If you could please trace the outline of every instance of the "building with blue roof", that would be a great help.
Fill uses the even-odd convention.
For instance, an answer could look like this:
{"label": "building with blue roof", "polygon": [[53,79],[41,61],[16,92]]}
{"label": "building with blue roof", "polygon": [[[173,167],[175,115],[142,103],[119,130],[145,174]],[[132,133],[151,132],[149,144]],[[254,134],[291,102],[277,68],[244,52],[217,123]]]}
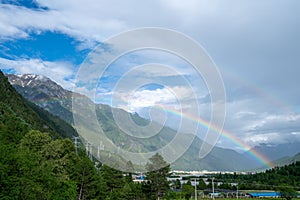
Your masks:
{"label": "building with blue roof", "polygon": [[273,197],[277,198],[281,196],[279,192],[252,192],[247,194],[251,195],[250,196],[250,197],[255,198],[262,198],[271,197],[275,198]]}

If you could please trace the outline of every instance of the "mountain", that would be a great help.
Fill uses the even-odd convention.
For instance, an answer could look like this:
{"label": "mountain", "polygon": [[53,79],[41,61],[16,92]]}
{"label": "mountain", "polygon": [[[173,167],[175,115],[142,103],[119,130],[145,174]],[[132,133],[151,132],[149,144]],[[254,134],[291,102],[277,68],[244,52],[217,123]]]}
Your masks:
{"label": "mountain", "polygon": [[[279,159],[275,160],[272,162],[274,166],[278,167],[282,167],[283,166],[292,164],[298,161],[300,161],[300,152],[295,155],[293,156],[286,156]],[[267,169],[265,166],[263,166],[259,168],[254,171],[263,171]]]}
{"label": "mountain", "polygon": [[64,89],[53,81],[46,77],[38,75],[26,74],[20,76],[11,74],[7,75],[9,81],[15,88],[18,92],[20,94],[28,100],[57,116],[64,120],[70,124],[74,123],[73,122],[73,117],[71,111],[70,113],[71,107],[71,101],[72,93],[69,91]]}
{"label": "mountain", "polygon": [[[288,145],[286,144],[271,145],[265,144],[261,144],[251,149],[250,151],[254,151],[262,153],[266,157],[270,159],[270,161],[275,161],[282,158],[286,157],[290,157],[300,152],[300,142],[294,141],[295,142],[290,142]],[[246,156],[248,152],[245,152],[244,155]]]}
{"label": "mountain", "polygon": [[288,165],[294,163],[298,161],[300,161],[300,152],[295,155],[290,157],[289,156],[281,158],[281,159],[276,160],[273,162],[275,166],[281,166]]}
{"label": "mountain", "polygon": [[[72,92],[64,89],[56,83],[45,77],[37,75],[27,74],[19,76],[11,74],[7,76],[10,82],[23,97],[64,120],[73,125],[72,102]],[[158,147],[157,144],[163,145],[160,137],[151,138],[142,144],[139,139],[132,137],[128,137],[124,132],[119,129],[117,124],[113,120],[112,108],[106,105],[98,104],[96,106],[97,117],[101,124],[102,129],[104,130],[106,134],[114,143],[119,144],[126,140],[128,141],[122,146],[127,146],[134,150],[141,147],[140,151],[153,150]],[[74,94],[85,101],[84,107],[88,109],[94,106],[91,100],[85,96],[78,94]],[[165,128],[163,131],[164,139],[170,140],[173,133],[171,129]],[[147,124],[148,121],[132,113],[132,117],[137,122],[141,124]],[[93,128],[96,129],[99,127],[92,127],[91,125],[89,132],[88,136],[93,135]],[[126,111],[119,109],[113,109],[119,113],[123,113]],[[84,121],[87,116],[81,116]],[[90,141],[93,141],[94,137],[90,137]],[[130,146],[132,144],[136,144],[134,147]],[[89,118],[87,122],[89,122]]]}
{"label": "mountain", "polygon": [[63,120],[58,117],[56,117],[46,111],[38,106],[26,100],[20,95],[14,89],[10,84],[7,79],[1,71],[0,73],[0,81],[1,85],[0,90],[0,102],[6,107],[8,106],[17,116],[21,118],[33,128],[42,131],[50,132],[57,137],[70,137],[78,135],[74,128],[67,123]]}
{"label": "mountain", "polygon": [[[110,139],[112,143],[116,144],[126,150],[131,150],[134,152],[147,152],[156,150],[169,143],[176,136],[176,131],[170,128],[165,127],[156,135],[145,140],[130,136],[122,131],[114,120],[113,116],[113,112],[121,116],[129,114],[136,123],[142,125],[147,125],[149,121],[140,117],[138,114],[132,114],[120,109],[101,104],[94,104],[91,100],[84,96],[79,94],[74,94],[87,102],[82,109],[90,109],[95,108],[98,121],[106,137]],[[45,109],[69,123],[73,125],[72,104],[71,99],[73,92],[66,90],[48,78],[36,75],[27,74],[25,75],[7,75],[10,82],[22,96],[39,106]],[[172,166],[173,169],[184,170],[207,170],[230,171],[245,170],[259,167],[261,165],[256,160],[248,159],[250,158],[233,150],[216,147],[203,159],[198,158],[200,148],[203,142],[196,136],[190,147]],[[96,141],[99,137],[96,133],[98,126],[94,124],[90,124],[90,120],[85,116],[81,116],[79,112],[79,119],[90,125],[84,129],[84,137],[91,141]],[[182,141],[188,141],[192,135],[181,133]],[[136,130],[132,130],[132,134],[141,134]],[[145,133],[150,135],[152,130],[145,130]]]}
{"label": "mountain", "polygon": [[199,151],[203,141],[196,137],[189,149],[184,153],[182,157],[173,164],[173,168],[178,170],[183,169],[192,171],[195,170],[202,170],[225,171],[243,171],[252,169],[261,165],[256,161],[251,161],[243,155],[233,150],[217,147],[215,146],[212,150],[204,159],[200,159],[198,155],[199,155]]}
{"label": "mountain", "polygon": [[[300,143],[296,141],[295,141],[288,144],[283,144],[271,145],[262,143],[257,146],[254,147],[248,151],[243,153],[243,156],[249,160],[251,162],[256,162],[255,158],[248,156],[251,155],[249,152],[259,152],[267,158],[269,159],[273,166],[282,166],[287,165],[299,160],[300,154],[299,156],[300,148]],[[256,166],[250,171],[263,171],[267,169],[267,167],[265,166]]]}

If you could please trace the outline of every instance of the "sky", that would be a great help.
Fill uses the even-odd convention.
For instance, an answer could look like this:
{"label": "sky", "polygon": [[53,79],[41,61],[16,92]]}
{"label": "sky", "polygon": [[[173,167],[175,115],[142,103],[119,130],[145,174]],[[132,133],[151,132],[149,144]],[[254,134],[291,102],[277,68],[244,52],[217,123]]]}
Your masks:
{"label": "sky", "polygon": [[[110,52],[105,46],[105,41],[120,33],[143,27],[158,27],[174,30],[186,35],[200,44],[214,62],[218,69],[224,83],[226,96],[226,115],[224,129],[250,146],[258,145],[262,143],[274,145],[300,141],[300,30],[300,1],[296,0],[189,0],[185,1],[169,0],[140,1],[134,0],[120,1],[78,0],[45,0],[27,1],[1,0],[0,5],[0,69],[7,73],[23,74],[32,73],[47,76],[70,91],[76,84],[76,75],[81,65],[92,50],[100,46],[106,54]],[[181,58],[166,52],[156,50],[143,50],[125,55],[115,61],[100,79],[97,88],[97,103],[110,103],[114,97],[114,106],[149,117],[149,108],[154,105],[163,105],[176,108],[179,101],[183,110],[188,109],[189,103],[194,97],[188,87],[179,80],[183,76],[190,84],[199,104],[199,110],[203,118],[209,120],[211,109],[210,93],[203,77],[196,76],[192,66]],[[152,84],[138,88],[131,96],[126,88],[114,93],[114,88],[122,76],[135,67],[148,63],[160,63],[160,66],[149,69],[141,67],[136,69],[131,75],[136,81],[140,78],[146,79],[150,77],[157,82],[169,84]],[[225,137],[221,136],[217,143],[218,146],[242,150]],[[170,117],[169,126],[175,126],[178,119],[171,114],[166,114]],[[82,87],[82,93],[89,94],[88,88]],[[163,78],[157,74],[164,74]]]}

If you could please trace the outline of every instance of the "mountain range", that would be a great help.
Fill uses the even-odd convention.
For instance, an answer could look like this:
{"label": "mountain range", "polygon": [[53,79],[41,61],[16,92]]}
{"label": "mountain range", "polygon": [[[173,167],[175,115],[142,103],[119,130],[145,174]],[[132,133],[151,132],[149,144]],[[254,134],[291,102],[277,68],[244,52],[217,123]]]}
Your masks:
{"label": "mountain range", "polygon": [[[64,89],[64,88],[48,78],[43,76],[29,74],[19,75],[7,74],[8,80],[24,98],[54,115],[71,125],[74,125],[72,109],[72,96],[79,97],[85,99],[90,105],[95,107],[97,118],[106,136],[114,143],[120,145],[125,149],[129,149],[136,151],[144,152],[156,150],[169,143],[176,135],[176,131],[168,127],[164,127],[157,135],[146,140],[141,140],[137,138],[129,136],[120,129],[114,120],[112,112],[121,114],[124,113],[128,114],[137,124],[144,125],[149,124],[148,120],[144,119],[137,114],[127,113],[126,111],[103,104],[95,104],[89,99],[83,95],[74,93]],[[210,153],[203,159],[199,159],[199,151],[203,141],[196,136],[189,148],[176,162],[171,165],[173,169],[182,170],[203,170],[226,171],[237,171],[263,168],[259,162],[251,157],[249,152],[239,153],[233,150],[218,147],[214,147]],[[300,151],[299,144],[293,144],[293,147],[290,148],[285,145],[273,146],[262,145],[253,148],[257,151],[265,155],[273,160],[281,159],[276,164],[280,165],[287,164],[292,161],[291,157]],[[92,124],[90,129],[86,131],[86,137],[93,141],[96,136],[92,134],[95,128]],[[184,140],[189,140],[192,135],[181,133]],[[83,121],[85,116],[80,116]],[[285,152],[285,148],[290,150]]]}

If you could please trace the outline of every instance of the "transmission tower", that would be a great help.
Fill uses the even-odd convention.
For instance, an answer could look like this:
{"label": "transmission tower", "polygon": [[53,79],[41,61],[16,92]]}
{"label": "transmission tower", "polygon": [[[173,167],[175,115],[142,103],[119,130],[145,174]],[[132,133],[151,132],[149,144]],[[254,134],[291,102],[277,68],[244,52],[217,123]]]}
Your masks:
{"label": "transmission tower", "polygon": [[102,140],[98,146],[97,153],[97,158],[100,159],[100,151],[103,150],[104,150],[104,145],[102,144]]}
{"label": "transmission tower", "polygon": [[90,159],[91,161],[92,159],[92,144],[91,143],[87,141],[86,146],[86,152],[88,156]]}
{"label": "transmission tower", "polygon": [[78,140],[81,139],[77,136],[78,137],[73,137],[74,141],[75,151],[76,149],[76,155],[78,155]]}

